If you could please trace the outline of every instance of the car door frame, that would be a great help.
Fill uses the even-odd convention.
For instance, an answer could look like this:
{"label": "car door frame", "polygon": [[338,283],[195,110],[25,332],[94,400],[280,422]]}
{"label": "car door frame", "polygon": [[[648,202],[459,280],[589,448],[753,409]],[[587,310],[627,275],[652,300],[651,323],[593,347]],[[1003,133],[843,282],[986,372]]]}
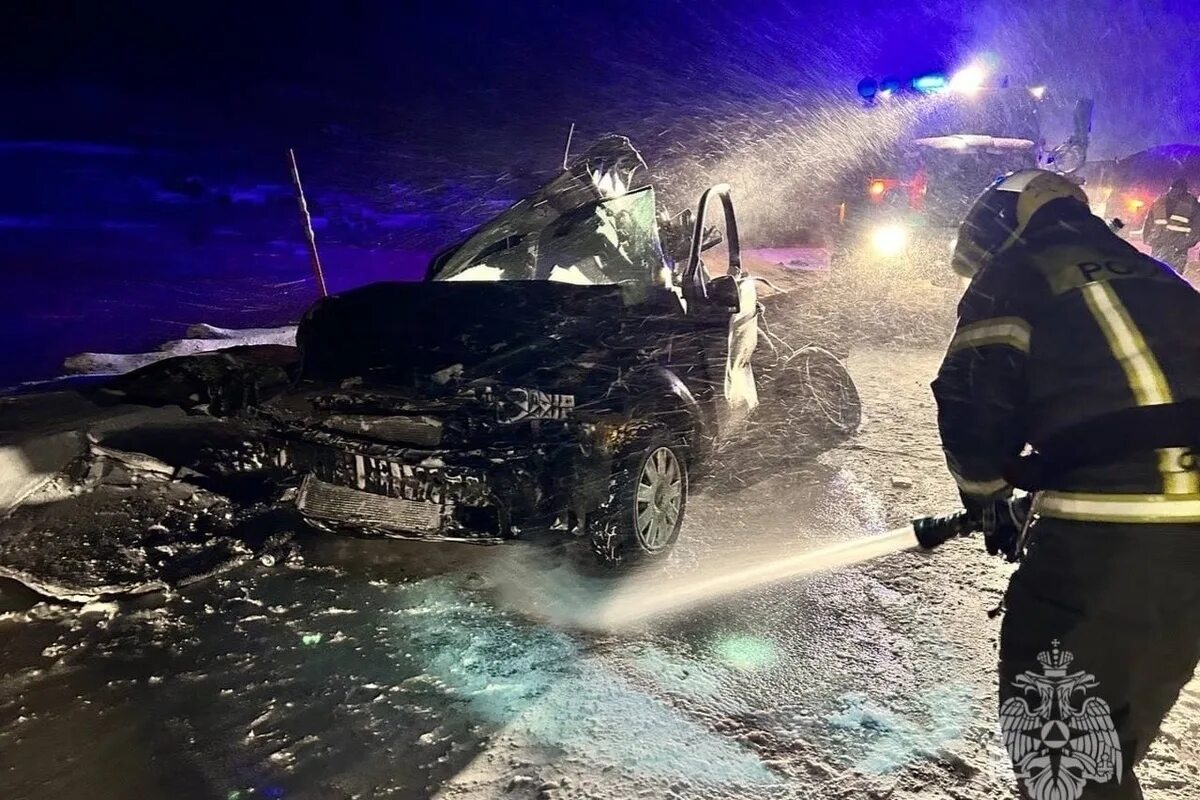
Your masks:
{"label": "car door frame", "polygon": [[[689,255],[681,280],[688,316],[697,322],[697,333],[703,332],[706,355],[715,355],[718,347],[725,362],[721,381],[711,374],[712,383],[721,387],[715,398],[717,435],[722,438],[730,437],[743,427],[750,413],[758,404],[757,388],[750,358],[757,344],[757,303],[755,282],[742,271],[739,233],[729,185],[719,184],[711,187],[702,194],[698,203]],[[725,236],[728,249],[728,268],[723,276],[707,277],[700,264],[706,217],[710,200],[714,196],[720,201],[725,220]],[[730,296],[714,297],[710,291],[711,284],[722,278],[732,279],[737,305],[729,305]],[[716,359],[707,357],[710,364]]]}

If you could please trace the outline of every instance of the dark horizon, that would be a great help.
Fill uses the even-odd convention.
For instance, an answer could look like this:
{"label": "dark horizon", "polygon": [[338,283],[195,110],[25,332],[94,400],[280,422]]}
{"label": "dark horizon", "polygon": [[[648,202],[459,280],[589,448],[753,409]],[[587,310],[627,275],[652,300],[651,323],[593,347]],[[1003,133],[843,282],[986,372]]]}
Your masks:
{"label": "dark horizon", "polygon": [[[9,337],[33,337],[46,346],[5,357],[0,383],[53,376],[64,356],[82,349],[128,351],[148,348],[193,322],[273,324],[295,319],[313,294],[288,180],[285,150],[296,148],[334,285],[417,277],[428,255],[510,204],[557,169],[571,124],[579,147],[611,131],[628,135],[645,156],[664,208],[684,207],[710,183],[731,182],[749,235],[757,222],[788,221],[809,195],[841,177],[892,126],[885,109],[864,113],[854,88],[863,75],[908,77],[983,60],[1016,85],[1046,85],[1059,119],[1077,96],[1096,98],[1092,156],[1101,159],[1171,142],[1200,142],[1200,51],[1187,31],[1200,29],[1200,5],[1111,1],[1024,8],[995,0],[967,7],[958,0],[837,3],[711,0],[583,4],[540,0],[519,5],[452,1],[431,6],[373,2],[346,9],[329,3],[211,4],[189,8],[150,2],[30,4],[11,14],[0,82],[0,173],[0,268],[10,288],[0,305]],[[1064,49],[1065,40],[1092,45]],[[1049,135],[1066,135],[1059,121]]]}
{"label": "dark horizon", "polygon": [[[859,0],[831,4],[705,0],[641,3],[618,0],[601,7],[542,1],[517,5],[455,1],[411,10],[399,4],[373,3],[347,10],[320,2],[242,5],[221,2],[187,9],[156,3],[38,5],[13,14],[0,87],[6,97],[5,139],[203,142],[313,137],[329,126],[353,126],[386,138],[401,138],[416,147],[475,144],[481,125],[501,133],[558,143],[571,120],[588,126],[651,123],[714,109],[768,110],[817,92],[832,92],[852,103],[855,82],[863,75],[914,75],[929,69],[951,69],[982,52],[995,56],[999,72],[1073,93],[1097,95],[1096,135],[1100,147],[1128,151],[1200,134],[1200,55],[1185,43],[1187,30],[1200,30],[1200,8],[1182,3],[1065,2],[1043,11],[990,2],[966,7],[957,2],[876,4]],[[1142,142],[1115,125],[1155,96],[1177,100],[1156,109],[1165,139]],[[1087,47],[1062,52],[1060,33],[1074,30]]]}

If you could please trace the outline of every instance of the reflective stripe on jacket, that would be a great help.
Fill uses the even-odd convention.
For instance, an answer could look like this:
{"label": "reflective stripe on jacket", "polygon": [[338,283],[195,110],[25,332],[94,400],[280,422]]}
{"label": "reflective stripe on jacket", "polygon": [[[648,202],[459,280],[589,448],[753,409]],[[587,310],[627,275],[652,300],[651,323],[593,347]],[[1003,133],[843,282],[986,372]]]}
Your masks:
{"label": "reflective stripe on jacket", "polygon": [[1166,493],[1148,494],[1113,494],[1048,491],[1037,494],[1032,512],[1042,516],[1081,521],[1124,523],[1200,523],[1200,493],[1174,495]]}
{"label": "reflective stripe on jacket", "polygon": [[1143,230],[1143,240],[1157,250],[1162,248],[1186,251],[1200,242],[1200,206],[1195,197],[1185,193],[1177,195],[1166,194],[1156,199],[1149,209]]}
{"label": "reflective stripe on jacket", "polygon": [[[985,266],[972,281],[959,306],[959,323],[932,389],[938,404],[939,427],[949,467],[967,504],[986,502],[1011,492],[1003,473],[1028,444],[1034,446],[1073,426],[1131,407],[1167,404],[1200,397],[1200,337],[1193,333],[1200,314],[1200,295],[1170,269],[1141,253],[1108,230],[1099,219],[1087,218],[1042,231]],[[1065,518],[1116,522],[1173,521],[1200,522],[1200,472],[1186,447],[1172,447],[1131,454],[1115,464],[1092,465],[1072,471],[1059,491],[1042,493],[1038,513]]]}

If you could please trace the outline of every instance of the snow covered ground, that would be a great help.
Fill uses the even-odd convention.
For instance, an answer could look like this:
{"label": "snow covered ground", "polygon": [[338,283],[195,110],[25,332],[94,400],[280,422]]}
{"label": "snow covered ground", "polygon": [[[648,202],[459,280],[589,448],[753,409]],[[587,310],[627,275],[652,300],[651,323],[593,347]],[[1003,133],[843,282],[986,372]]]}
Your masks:
{"label": "snow covered ground", "polygon": [[69,357],[63,363],[64,372],[69,375],[84,375],[103,376],[123,374],[167,358],[213,351],[237,346],[264,345],[295,346],[296,326],[292,325],[272,328],[262,328],[238,330],[222,328],[203,323],[188,326],[186,338],[163,343],[155,352],[130,354],[82,353]]}
{"label": "snow covered ground", "polygon": [[[491,548],[304,535],[302,563],[266,569],[256,561],[163,597],[68,608],[48,606],[6,583],[0,591],[0,779],[6,798],[504,798],[1001,798],[1010,796],[1009,772],[995,733],[994,668],[998,620],[988,620],[1011,568],[986,556],[978,542],[958,541],[931,555],[903,553],[679,611],[625,631],[584,631],[571,624],[633,581],[648,587],[736,562],[759,562],[895,526],[914,514],[951,509],[955,500],[930,424],[933,411],[926,387],[939,356],[935,350],[856,350],[849,361],[868,415],[861,436],[825,457],[784,467],[769,457],[730,463],[693,499],[678,551],[661,567],[633,577],[598,576],[575,549],[529,544]],[[1200,694],[1188,689],[1142,771],[1149,797],[1190,798],[1200,767]]]}

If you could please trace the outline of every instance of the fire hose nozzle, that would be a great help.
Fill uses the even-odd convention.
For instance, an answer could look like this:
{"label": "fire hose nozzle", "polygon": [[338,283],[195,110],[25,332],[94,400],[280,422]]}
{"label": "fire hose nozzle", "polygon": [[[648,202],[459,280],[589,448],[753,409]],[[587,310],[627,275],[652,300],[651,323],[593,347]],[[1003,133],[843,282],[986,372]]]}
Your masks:
{"label": "fire hose nozzle", "polygon": [[912,520],[913,531],[920,546],[926,549],[932,549],[955,537],[962,537],[978,532],[990,536],[999,522],[1013,527],[1021,534],[1018,538],[1018,552],[1021,548],[1032,512],[1033,496],[1028,494],[1012,496],[1004,501],[995,513],[1005,515],[1003,520],[983,514],[976,516],[964,510],[948,515],[923,517]]}
{"label": "fire hose nozzle", "polygon": [[913,520],[912,525],[916,538],[921,547],[928,549],[933,549],[951,539],[957,537],[969,535],[979,529],[979,524],[965,510],[950,515],[921,517]]}

